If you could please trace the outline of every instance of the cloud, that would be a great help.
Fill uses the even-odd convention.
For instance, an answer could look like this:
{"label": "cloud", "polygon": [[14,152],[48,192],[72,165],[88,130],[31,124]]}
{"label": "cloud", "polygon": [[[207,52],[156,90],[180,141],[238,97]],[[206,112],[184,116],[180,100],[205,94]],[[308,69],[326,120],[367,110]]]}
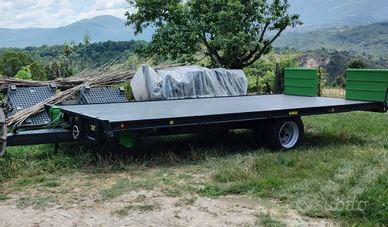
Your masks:
{"label": "cloud", "polygon": [[97,0],[95,5],[92,8],[92,10],[100,11],[101,10],[118,9],[126,9],[124,8],[128,7],[128,2],[127,4],[126,0]]}
{"label": "cloud", "polygon": [[2,0],[0,3],[0,12],[1,18],[0,23],[0,27],[5,28],[14,28],[37,27],[54,27],[68,23],[73,20],[71,19],[74,15],[74,12],[71,8],[73,4],[68,0],[11,0]]}
{"label": "cloud", "polygon": [[127,10],[126,8],[129,7],[128,3],[124,0],[97,0],[95,4],[92,7],[90,11],[83,13],[79,14],[82,19],[95,17],[96,16],[106,15],[110,15],[118,17],[122,19],[125,19],[124,13],[125,14]]}
{"label": "cloud", "polygon": [[26,28],[30,27],[53,28],[67,25],[83,19],[89,19],[97,16],[106,15],[110,15],[125,19],[124,15],[128,10],[129,4],[124,0],[0,0],[0,13],[1,17],[0,24],[0,28]]}

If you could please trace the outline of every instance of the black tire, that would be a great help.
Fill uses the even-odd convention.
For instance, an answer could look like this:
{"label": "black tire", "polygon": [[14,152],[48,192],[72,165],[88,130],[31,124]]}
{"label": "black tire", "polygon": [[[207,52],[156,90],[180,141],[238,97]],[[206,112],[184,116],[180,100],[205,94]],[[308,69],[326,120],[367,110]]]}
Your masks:
{"label": "black tire", "polygon": [[6,149],[7,135],[7,124],[5,122],[5,117],[4,113],[0,108],[0,158],[2,157]]}
{"label": "black tire", "polygon": [[302,120],[298,116],[293,118],[283,118],[271,120],[266,126],[265,141],[266,147],[272,150],[286,150],[293,149],[297,147],[302,144],[304,135],[304,126]]}
{"label": "black tire", "polygon": [[260,148],[265,146],[265,139],[266,125],[266,121],[262,120],[264,121],[258,121],[254,123],[254,126],[252,130],[252,142],[255,147]]}

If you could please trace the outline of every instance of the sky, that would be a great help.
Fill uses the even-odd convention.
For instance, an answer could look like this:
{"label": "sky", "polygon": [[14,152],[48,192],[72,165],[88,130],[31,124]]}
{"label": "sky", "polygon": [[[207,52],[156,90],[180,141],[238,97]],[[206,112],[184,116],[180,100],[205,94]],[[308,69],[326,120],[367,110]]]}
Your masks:
{"label": "sky", "polygon": [[77,21],[84,19],[90,19],[96,16],[105,15],[111,15],[125,20],[124,14],[129,10],[129,4],[124,0],[0,0],[0,28],[10,28],[14,29],[19,28],[55,28],[68,25]]}

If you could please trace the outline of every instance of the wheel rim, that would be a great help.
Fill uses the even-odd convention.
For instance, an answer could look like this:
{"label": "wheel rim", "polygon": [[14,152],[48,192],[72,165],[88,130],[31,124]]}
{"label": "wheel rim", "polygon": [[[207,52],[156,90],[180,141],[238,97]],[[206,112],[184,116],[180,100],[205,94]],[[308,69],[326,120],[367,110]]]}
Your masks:
{"label": "wheel rim", "polygon": [[292,121],[288,121],[284,123],[280,129],[278,137],[279,139],[280,144],[285,148],[292,148],[297,142],[299,138],[299,131],[298,127],[296,123]]}
{"label": "wheel rim", "polygon": [[78,139],[80,135],[80,131],[78,126],[76,125],[74,125],[72,130],[72,134],[74,139]]}

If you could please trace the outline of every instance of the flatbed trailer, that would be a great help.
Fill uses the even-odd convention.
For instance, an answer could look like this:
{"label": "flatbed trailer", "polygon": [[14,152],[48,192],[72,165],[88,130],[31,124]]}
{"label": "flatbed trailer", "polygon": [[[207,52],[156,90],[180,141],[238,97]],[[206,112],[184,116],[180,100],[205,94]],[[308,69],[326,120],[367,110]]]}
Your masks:
{"label": "flatbed trailer", "polygon": [[133,139],[140,137],[210,131],[224,131],[232,129],[251,129],[258,144],[264,145],[271,149],[291,149],[301,144],[303,137],[303,125],[300,116],[358,111],[387,112],[387,104],[383,102],[362,101],[320,97],[309,97],[290,95],[279,94],[275,95],[244,96],[212,98],[173,100],[118,103],[106,104],[55,106],[47,105],[47,111],[51,108],[58,108],[67,127],[62,128],[26,131],[17,133],[7,133],[7,146],[52,143],[71,142],[84,140],[101,141],[113,139],[118,139],[122,145],[129,147],[133,145]]}
{"label": "flatbed trailer", "polygon": [[[314,69],[298,69],[297,73],[285,78],[285,94],[241,96],[171,100],[79,105],[46,105],[46,111],[50,114],[51,122],[54,127],[45,129],[20,131],[16,129],[11,133],[6,134],[6,127],[3,112],[0,110],[0,120],[2,124],[0,136],[0,156],[3,154],[6,146],[30,145],[37,144],[71,142],[87,140],[95,141],[118,140],[123,146],[132,147],[136,138],[152,136],[201,132],[226,131],[233,129],[252,129],[253,140],[259,145],[275,150],[283,150],[292,149],[302,144],[304,133],[304,128],[301,116],[338,113],[356,111],[369,111],[385,113],[387,109],[388,79],[388,70],[357,70],[347,75],[347,99],[315,97],[317,88],[316,73]],[[303,91],[305,96],[296,95]],[[356,100],[357,98],[370,101]],[[306,71],[309,75],[303,75]],[[305,82],[311,78],[311,82]],[[308,84],[302,87],[302,83]]]}

